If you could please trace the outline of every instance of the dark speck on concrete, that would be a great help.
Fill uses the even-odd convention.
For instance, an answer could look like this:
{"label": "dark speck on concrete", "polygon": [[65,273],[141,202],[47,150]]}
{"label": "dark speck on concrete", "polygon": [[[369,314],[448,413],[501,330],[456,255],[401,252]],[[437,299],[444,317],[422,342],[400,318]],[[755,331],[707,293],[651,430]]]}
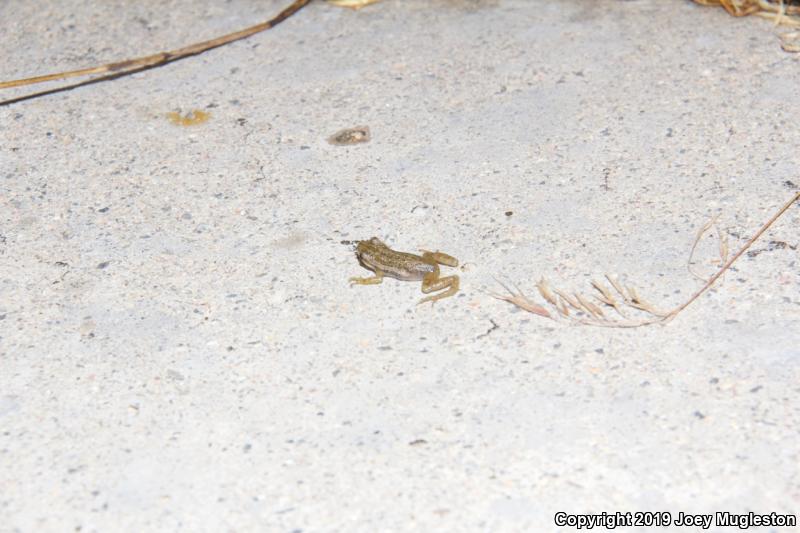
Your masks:
{"label": "dark speck on concrete", "polygon": [[104,269],[109,266],[110,262],[109,261],[106,261],[102,262],[97,265],[97,269]]}

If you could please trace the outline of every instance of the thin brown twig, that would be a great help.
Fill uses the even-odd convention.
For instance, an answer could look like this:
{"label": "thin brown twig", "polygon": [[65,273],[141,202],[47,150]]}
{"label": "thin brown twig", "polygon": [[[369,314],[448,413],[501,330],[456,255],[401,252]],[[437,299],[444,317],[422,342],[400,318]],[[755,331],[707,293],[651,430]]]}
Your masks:
{"label": "thin brown twig", "polygon": [[679,313],[696,300],[714,284],[731,266],[742,254],[746,252],[755,241],[787,210],[800,198],[800,192],[798,192],[787,202],[746,242],[743,247],[726,262],[715,275],[714,275],[685,302],[667,314],[664,321],[670,321]]}
{"label": "thin brown twig", "polygon": [[98,74],[106,74],[98,78],[95,78],[64,87],[44,91],[0,102],[0,106],[89,84],[113,79],[160,66],[188,57],[200,54],[210,50],[248,37],[271,28],[282,22],[307,5],[312,0],[296,0],[277,15],[271,19],[247,28],[213,39],[197,43],[171,51],[163,52],[133,59],[109,63],[104,65],[70,71],[55,73],[23,79],[0,82],[0,89],[17,87],[52,81]]}

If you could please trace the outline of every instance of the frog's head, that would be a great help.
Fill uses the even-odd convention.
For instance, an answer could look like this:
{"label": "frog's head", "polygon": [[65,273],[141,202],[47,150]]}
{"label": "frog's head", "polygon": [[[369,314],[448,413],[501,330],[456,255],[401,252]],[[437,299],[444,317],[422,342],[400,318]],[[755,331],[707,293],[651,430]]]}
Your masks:
{"label": "frog's head", "polygon": [[378,237],[373,237],[368,240],[358,241],[355,250],[356,255],[361,263],[367,265],[371,265],[372,259],[373,258],[378,255],[382,255],[388,248]]}
{"label": "frog's head", "polygon": [[373,237],[368,240],[356,241],[355,243],[356,245],[355,250],[358,255],[369,253],[382,248],[386,248],[386,246],[378,237]]}

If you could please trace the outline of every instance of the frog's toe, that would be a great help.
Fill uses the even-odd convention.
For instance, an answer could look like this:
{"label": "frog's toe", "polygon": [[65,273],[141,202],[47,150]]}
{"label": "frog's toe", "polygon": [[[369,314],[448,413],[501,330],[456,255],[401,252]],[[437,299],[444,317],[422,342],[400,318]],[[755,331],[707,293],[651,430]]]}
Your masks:
{"label": "frog's toe", "polygon": [[378,284],[382,283],[383,276],[376,276],[370,277],[353,277],[349,278],[350,285],[369,285]]}
{"label": "frog's toe", "polygon": [[417,303],[418,306],[421,305],[426,302],[430,301],[431,302],[431,306],[432,308],[435,304],[436,300],[439,299],[436,294],[422,298]]}
{"label": "frog's toe", "polygon": [[427,296],[423,298],[418,301],[417,306],[427,302],[431,302],[431,307],[433,307],[437,301],[447,297],[451,296],[451,290],[446,290],[441,292]]}

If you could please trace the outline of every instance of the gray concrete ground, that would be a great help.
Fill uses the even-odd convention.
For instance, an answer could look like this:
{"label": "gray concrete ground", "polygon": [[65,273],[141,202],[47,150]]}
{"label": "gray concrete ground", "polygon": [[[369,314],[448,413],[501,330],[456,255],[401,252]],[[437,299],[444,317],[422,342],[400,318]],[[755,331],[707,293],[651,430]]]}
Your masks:
{"label": "gray concrete ground", "polygon": [[[686,257],[697,229],[714,214],[735,251],[800,184],[800,131],[797,120],[800,56],[782,52],[770,23],[680,1],[388,0],[356,12],[317,2],[275,29],[207,54],[133,76],[0,108],[0,531],[555,531],[554,513],[640,512],[713,513],[718,511],[797,514],[800,507],[800,338],[799,207],[792,208],[718,286],[667,326],[625,330],[578,327],[546,320],[489,297],[498,277],[532,293],[540,276],[565,289],[587,291],[590,279],[616,273],[664,308],[678,304],[700,285],[686,270]],[[276,13],[288,1],[32,2],[9,0],[0,4],[0,78],[9,79],[102,63],[186,45],[251,25]],[[434,305],[417,306],[421,284],[395,281],[350,288],[348,277],[366,275],[346,243],[376,235],[400,250],[439,249],[460,258],[461,292]],[[341,147],[326,142],[332,132],[358,124],[372,128],[370,143]],[[208,122],[186,128],[169,122],[166,113],[193,109],[211,113]],[[714,239],[703,239],[697,268],[713,273]],[[3,90],[2,99],[27,92]]]}

